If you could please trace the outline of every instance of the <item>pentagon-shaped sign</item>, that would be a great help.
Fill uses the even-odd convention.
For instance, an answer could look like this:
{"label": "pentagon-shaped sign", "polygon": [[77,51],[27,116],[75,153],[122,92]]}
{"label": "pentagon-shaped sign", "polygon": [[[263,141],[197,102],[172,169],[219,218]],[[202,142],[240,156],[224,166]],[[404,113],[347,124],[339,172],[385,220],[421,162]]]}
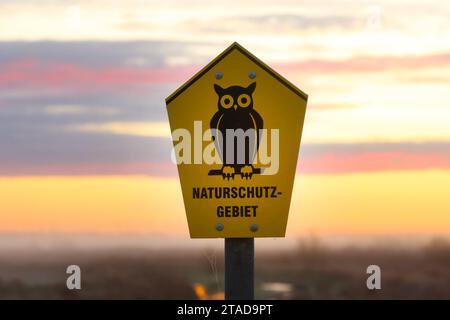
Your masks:
{"label": "pentagon-shaped sign", "polygon": [[177,163],[189,228],[191,238],[218,238],[281,237],[285,234],[307,101],[307,95],[262,62],[237,43],[233,44],[171,95],[166,100],[174,147],[174,159]]}

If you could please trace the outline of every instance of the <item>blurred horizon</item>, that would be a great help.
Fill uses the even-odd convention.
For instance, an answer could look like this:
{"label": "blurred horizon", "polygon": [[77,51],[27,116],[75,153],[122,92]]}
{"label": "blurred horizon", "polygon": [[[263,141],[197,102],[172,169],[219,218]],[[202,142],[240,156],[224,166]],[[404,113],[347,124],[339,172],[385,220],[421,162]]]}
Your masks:
{"label": "blurred horizon", "polygon": [[[0,254],[7,254],[27,254],[43,252],[66,253],[83,251],[88,252],[115,250],[147,250],[159,252],[163,251],[168,253],[182,251],[189,252],[214,250],[219,253],[224,249],[224,239],[219,238],[211,239],[189,239],[189,235],[140,234],[132,233],[126,234],[102,233],[46,233],[42,232],[10,233],[1,232],[0,237]],[[412,251],[425,248],[435,243],[445,243],[450,244],[450,236],[446,235],[396,234],[392,235],[358,235],[348,236],[342,235],[318,236],[314,234],[303,236],[289,236],[285,238],[256,238],[255,247],[259,253],[276,252],[295,252],[304,244],[315,243],[330,250],[358,250],[362,249],[383,250],[399,250]]]}
{"label": "blurred horizon", "polygon": [[[105,242],[100,246],[90,247],[72,246],[62,242],[57,250],[53,242],[51,247],[29,248],[22,250],[13,247],[6,251],[0,247],[0,299],[190,299],[224,299],[223,263],[223,252],[220,247],[175,248],[143,246],[115,246]],[[449,283],[450,239],[436,238],[416,248],[396,246],[392,242],[370,247],[354,246],[333,248],[317,237],[312,236],[299,241],[288,249],[260,250],[260,245],[265,239],[256,240],[255,271],[255,294],[257,299],[448,299],[450,295]],[[65,286],[67,265],[76,263],[82,270],[82,290],[67,290]],[[382,269],[382,290],[368,290],[365,286],[367,275],[366,268],[374,263]]]}

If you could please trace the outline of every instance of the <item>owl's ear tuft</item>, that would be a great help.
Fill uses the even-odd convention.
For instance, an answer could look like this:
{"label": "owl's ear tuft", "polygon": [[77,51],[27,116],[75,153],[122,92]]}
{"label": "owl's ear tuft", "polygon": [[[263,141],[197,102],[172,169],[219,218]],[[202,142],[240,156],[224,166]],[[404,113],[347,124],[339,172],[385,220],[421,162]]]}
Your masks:
{"label": "owl's ear tuft", "polygon": [[216,84],[214,84],[214,87],[215,91],[219,96],[222,95],[223,89],[223,88]]}
{"label": "owl's ear tuft", "polygon": [[256,87],[256,82],[254,82],[250,84],[247,88],[247,89],[251,95],[253,93]]}

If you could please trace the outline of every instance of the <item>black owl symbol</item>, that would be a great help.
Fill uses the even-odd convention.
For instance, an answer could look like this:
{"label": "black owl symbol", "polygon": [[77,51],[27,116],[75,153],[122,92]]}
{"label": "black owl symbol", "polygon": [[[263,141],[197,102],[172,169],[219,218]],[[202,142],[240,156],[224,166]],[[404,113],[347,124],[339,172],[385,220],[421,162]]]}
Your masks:
{"label": "black owl symbol", "polygon": [[[250,179],[253,174],[257,174],[262,171],[258,168],[254,168],[252,164],[259,148],[260,138],[260,131],[263,127],[263,119],[254,108],[252,95],[256,87],[256,82],[252,82],[248,87],[234,86],[223,88],[215,83],[214,88],[218,96],[218,110],[211,119],[210,126],[213,129],[213,137],[216,149],[222,161],[223,165],[222,170],[211,170],[208,175],[222,175],[223,179],[234,179],[235,174],[240,174],[242,178]],[[240,131],[246,132],[249,128],[253,134],[246,137],[243,144],[236,143],[235,137],[233,142],[228,142],[234,144],[234,160],[233,155],[227,156],[227,131],[241,129]],[[218,133],[214,134],[217,130],[221,133],[221,139],[217,138]]]}

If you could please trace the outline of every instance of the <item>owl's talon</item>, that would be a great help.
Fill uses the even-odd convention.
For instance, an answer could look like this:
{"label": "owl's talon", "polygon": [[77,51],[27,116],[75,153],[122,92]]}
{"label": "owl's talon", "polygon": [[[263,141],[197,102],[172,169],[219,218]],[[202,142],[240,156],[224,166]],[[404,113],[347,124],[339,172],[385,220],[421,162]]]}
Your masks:
{"label": "owl's talon", "polygon": [[245,166],[241,168],[240,173],[242,178],[247,180],[252,178],[253,172],[253,167],[250,165],[245,165]]}
{"label": "owl's talon", "polygon": [[234,179],[235,171],[235,169],[233,167],[229,166],[224,166],[222,169],[222,175],[223,179],[228,179],[226,180]]}

